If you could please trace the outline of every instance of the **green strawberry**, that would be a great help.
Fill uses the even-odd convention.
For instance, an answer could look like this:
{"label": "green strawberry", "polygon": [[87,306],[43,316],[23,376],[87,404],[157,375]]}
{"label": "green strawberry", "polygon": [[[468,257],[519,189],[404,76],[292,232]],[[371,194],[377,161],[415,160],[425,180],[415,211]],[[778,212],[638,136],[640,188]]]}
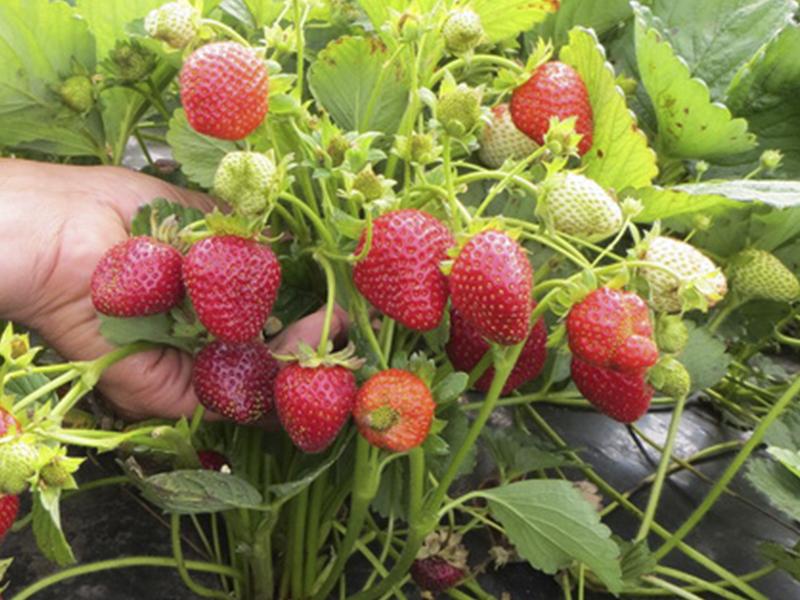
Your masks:
{"label": "green strawberry", "polygon": [[763,250],[755,249],[749,249],[741,252],[732,259],[729,274],[732,288],[741,296],[748,299],[760,299],[790,303],[800,298],[800,282],[795,274],[790,270],[774,255]]}
{"label": "green strawberry", "polygon": [[145,30],[151,37],[165,42],[170,46],[177,49],[185,48],[196,36],[199,24],[200,14],[187,0],[178,0],[164,4],[159,8],[153,10],[146,16],[144,24]]}
{"label": "green strawberry", "polygon": [[623,215],[619,203],[608,192],[592,179],[577,173],[568,172],[558,174],[552,177],[545,186],[545,193],[539,204],[539,212],[555,230],[592,242],[603,240],[619,232],[623,225]]}
{"label": "green strawberry", "polygon": [[61,98],[65,105],[74,111],[80,113],[88,112],[92,107],[94,103],[94,88],[91,79],[84,75],[75,75],[66,79],[62,84],[58,91]]}
{"label": "green strawberry", "polygon": [[502,166],[507,159],[522,160],[529,156],[538,149],[539,145],[516,127],[511,118],[509,111],[508,104],[500,104],[492,109],[489,121],[482,130],[479,141],[480,145],[479,158],[486,166],[496,169]]}
{"label": "green strawberry", "polygon": [[366,202],[371,202],[382,198],[386,192],[385,180],[384,180],[374,172],[370,164],[357,174],[353,181],[353,189],[361,194]]}
{"label": "green strawberry", "polygon": [[657,344],[660,350],[666,353],[676,354],[681,352],[688,342],[689,334],[687,327],[679,315],[674,315],[662,314],[657,321],[655,335]]}
{"label": "green strawberry", "polygon": [[479,45],[484,35],[484,31],[481,21],[480,16],[473,11],[466,9],[452,11],[448,16],[443,27],[442,33],[444,38],[447,49],[456,54],[462,54],[470,51]]}
{"label": "green strawberry", "polygon": [[455,136],[461,136],[473,130],[480,123],[482,93],[478,89],[471,88],[464,84],[459,84],[458,86],[450,87],[442,92],[436,108],[436,117],[449,134]]}
{"label": "green strawberry", "polygon": [[662,392],[665,395],[677,399],[687,396],[691,389],[691,377],[684,365],[672,356],[665,356],[648,371],[648,382],[656,389]]}
{"label": "green strawberry", "polygon": [[264,213],[270,205],[277,193],[278,181],[278,170],[272,157],[263,153],[243,151],[229,152],[223,159],[217,169],[214,180],[214,193],[237,211],[245,215],[259,215]]}
{"label": "green strawberry", "polygon": [[17,438],[0,444],[0,494],[20,494],[26,490],[30,479],[37,473],[38,452],[35,447],[27,442]]}
{"label": "green strawberry", "polygon": [[721,300],[727,292],[727,281],[720,269],[708,258],[697,249],[685,242],[662,236],[657,236],[645,242],[645,249],[641,256],[642,260],[656,264],[662,268],[652,267],[641,268],[641,274],[650,286],[650,304],[658,311],[672,313],[695,308],[706,310]]}

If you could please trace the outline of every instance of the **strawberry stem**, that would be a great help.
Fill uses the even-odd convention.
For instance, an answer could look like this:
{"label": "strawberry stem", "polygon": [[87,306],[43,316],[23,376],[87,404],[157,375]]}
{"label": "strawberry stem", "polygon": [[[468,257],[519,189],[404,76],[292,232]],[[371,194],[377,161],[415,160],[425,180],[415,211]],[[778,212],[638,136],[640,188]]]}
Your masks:
{"label": "strawberry stem", "polygon": [[180,530],[180,514],[173,513],[171,516],[171,534],[172,548],[175,561],[175,565],[182,580],[189,590],[201,597],[210,598],[228,599],[230,597],[225,592],[209,589],[193,580],[190,575],[185,562],[181,545]]}
{"label": "strawberry stem", "polygon": [[327,352],[331,325],[336,304],[336,278],[333,269],[329,260],[319,253],[315,253],[314,258],[320,265],[325,273],[327,289],[327,301],[325,314],[319,344],[317,350],[317,356],[323,359]]}

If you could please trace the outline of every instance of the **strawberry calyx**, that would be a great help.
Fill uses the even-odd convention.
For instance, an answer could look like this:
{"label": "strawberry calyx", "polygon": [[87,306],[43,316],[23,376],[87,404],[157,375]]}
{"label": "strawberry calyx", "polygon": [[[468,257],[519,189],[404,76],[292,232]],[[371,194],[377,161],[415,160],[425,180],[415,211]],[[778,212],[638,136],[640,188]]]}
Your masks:
{"label": "strawberry calyx", "polygon": [[321,352],[302,342],[299,343],[295,352],[291,354],[279,355],[273,355],[277,360],[285,362],[297,362],[302,368],[312,368],[340,366],[352,371],[356,371],[365,365],[366,359],[355,356],[356,349],[355,344],[351,342],[343,349],[337,352],[333,352],[333,343],[329,341],[325,350]]}

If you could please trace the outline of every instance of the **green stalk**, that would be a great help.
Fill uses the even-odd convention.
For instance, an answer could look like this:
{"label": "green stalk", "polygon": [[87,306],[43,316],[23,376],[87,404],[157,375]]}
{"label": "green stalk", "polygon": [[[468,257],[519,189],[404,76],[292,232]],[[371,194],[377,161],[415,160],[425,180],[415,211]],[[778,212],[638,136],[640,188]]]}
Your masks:
{"label": "green stalk", "polygon": [[372,451],[368,442],[361,436],[357,436],[353,486],[350,511],[345,535],[339,547],[335,561],[326,578],[317,591],[313,596],[314,600],[327,600],[343,572],[363,527],[367,514],[369,505],[377,492],[376,461],[371,458]]}
{"label": "green stalk", "polygon": [[317,567],[321,521],[322,504],[327,486],[327,471],[321,474],[314,482],[311,487],[308,515],[306,526],[304,577],[304,588],[308,594],[312,589],[317,576]]}
{"label": "green stalk", "polygon": [[800,391],[800,377],[797,377],[786,391],[778,400],[769,412],[760,422],[740,451],[734,458],[701,504],[687,519],[679,529],[653,554],[656,559],[661,559],[691,532],[717,500],[741,468],[747,459],[760,443],[770,426],[783,412]]}
{"label": "green stalk", "polygon": [[642,576],[643,580],[655,586],[663,589],[674,594],[676,598],[680,598],[686,600],[703,600],[703,598],[685,590],[682,588],[654,576],[650,575]]}
{"label": "green stalk", "polygon": [[304,82],[304,52],[305,44],[303,26],[304,28],[304,19],[302,13],[300,0],[294,0],[293,4],[297,51],[297,84],[293,94],[298,101],[302,103],[303,88]]}
{"label": "green stalk", "polygon": [[672,455],[682,414],[686,400],[686,395],[678,399],[672,416],[665,444],[645,511],[638,533],[634,541],[638,542],[647,538],[658,506],[669,466],[672,460]]}
{"label": "green stalk", "polygon": [[[72,578],[84,575],[118,569],[137,567],[178,568],[178,563],[173,557],[134,556],[125,558],[112,559],[78,566],[55,573],[39,580],[16,594],[10,600],[26,600],[51,586]],[[195,561],[185,561],[184,568],[191,570],[219,574],[239,580],[242,574],[227,566]]]}
{"label": "green stalk", "polygon": [[331,325],[336,303],[336,279],[333,269],[329,260],[319,253],[315,253],[315,259],[322,267],[325,273],[327,289],[327,300],[323,326],[320,336],[320,341],[317,350],[317,355],[321,358],[327,354],[327,350]]}
{"label": "green stalk", "polygon": [[303,589],[304,575],[303,563],[304,557],[304,538],[309,500],[309,489],[305,488],[298,496],[294,502],[290,533],[291,537],[290,546],[291,550],[290,569],[291,596],[293,600],[301,600],[306,597]]}
{"label": "green stalk", "polygon": [[207,598],[217,598],[225,600],[229,600],[228,595],[224,592],[207,588],[199,584],[192,579],[185,564],[181,546],[180,531],[180,515],[176,514],[171,514],[171,533],[172,547],[176,565],[175,565],[183,582],[190,591],[199,596]]}
{"label": "green stalk", "polygon": [[56,390],[75,379],[81,375],[81,369],[75,368],[70,370],[30,393],[20,400],[14,406],[14,411],[19,412],[31,405],[39,399]]}
{"label": "green stalk", "polygon": [[[678,570],[666,567],[658,566],[656,572],[665,576],[682,581],[686,583],[694,584],[697,588],[714,594],[728,600],[743,600],[743,597],[711,582],[706,581],[698,577]],[[685,588],[684,591],[692,591]]]}

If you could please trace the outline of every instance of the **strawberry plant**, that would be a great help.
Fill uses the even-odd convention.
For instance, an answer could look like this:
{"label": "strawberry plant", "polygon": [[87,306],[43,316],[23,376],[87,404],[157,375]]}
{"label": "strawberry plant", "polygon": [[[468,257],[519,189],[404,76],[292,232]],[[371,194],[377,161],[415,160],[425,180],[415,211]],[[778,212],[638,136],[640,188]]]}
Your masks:
{"label": "strawberry plant", "polygon": [[[674,0],[589,2],[585,0],[10,0],[0,3],[0,144],[5,166],[24,159],[85,166],[84,178],[105,166],[133,165],[183,186],[183,204],[156,197],[123,217],[131,236],[80,269],[107,352],[70,360],[33,344],[21,324],[8,323],[0,339],[0,539],[30,527],[43,555],[64,569],[35,582],[10,581],[5,597],[24,600],[60,581],[107,569],[148,566],[174,568],[193,596],[247,600],[373,600],[445,593],[454,599],[489,598],[482,574],[516,559],[556,579],[565,598],[593,593],[617,596],[767,598],[763,577],[779,569],[800,580],[797,546],[770,539],[761,549],[763,567],[747,574],[713,557],[691,536],[724,494],[748,502],[728,486],[741,473],[767,498],[772,518],[800,516],[797,350],[800,346],[800,109],[800,28],[795,0]],[[172,556],[111,556],[98,563],[81,563],[62,528],[75,490],[124,481],[168,516]],[[123,422],[94,416],[84,409],[132,359],[154,349],[190,371],[195,411],[178,419]],[[633,490],[616,487],[585,450],[554,424],[567,411],[583,424],[595,417],[659,455],[652,472]],[[689,410],[700,410],[746,434],[690,453],[680,443]],[[702,501],[669,528],[664,489],[678,470],[704,482]],[[113,453],[121,474],[107,481],[84,482],[80,464],[95,453]],[[715,455],[727,461],[713,482],[694,464]],[[81,220],[70,238],[77,256],[94,235]],[[311,323],[314,339],[285,343],[296,326]],[[203,546],[190,561],[182,534],[191,529]],[[153,414],[163,416],[174,399],[156,389]],[[627,512],[631,526],[611,532],[609,515]],[[647,435],[658,414],[666,421],[662,441]],[[366,578],[349,576],[360,559],[370,566]],[[488,552],[469,545],[477,538],[492,540]],[[675,567],[677,554],[692,566]]]}

